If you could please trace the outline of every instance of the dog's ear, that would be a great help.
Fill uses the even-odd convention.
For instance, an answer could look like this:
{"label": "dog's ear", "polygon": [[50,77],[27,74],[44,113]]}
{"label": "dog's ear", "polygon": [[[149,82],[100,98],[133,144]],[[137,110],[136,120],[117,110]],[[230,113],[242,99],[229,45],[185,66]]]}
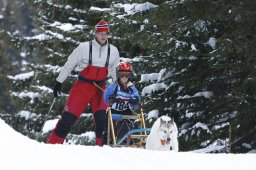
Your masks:
{"label": "dog's ear", "polygon": [[165,122],[160,116],[160,124],[164,124]]}

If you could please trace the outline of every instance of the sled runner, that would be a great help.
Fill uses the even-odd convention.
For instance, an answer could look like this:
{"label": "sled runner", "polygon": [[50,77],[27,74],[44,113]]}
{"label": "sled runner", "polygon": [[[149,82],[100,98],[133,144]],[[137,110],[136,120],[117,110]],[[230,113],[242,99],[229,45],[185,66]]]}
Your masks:
{"label": "sled runner", "polygon": [[[107,145],[115,147],[119,147],[124,146],[129,147],[127,146],[136,147],[144,147],[145,145],[145,140],[148,134],[148,133],[151,129],[145,127],[145,124],[143,111],[140,103],[138,103],[140,113],[136,113],[136,112],[132,110],[133,115],[125,115],[112,113],[111,109],[112,108],[108,107],[108,124],[107,141]],[[120,134],[123,136],[120,136],[119,132],[123,130],[124,129],[128,130],[129,131],[124,134]]]}

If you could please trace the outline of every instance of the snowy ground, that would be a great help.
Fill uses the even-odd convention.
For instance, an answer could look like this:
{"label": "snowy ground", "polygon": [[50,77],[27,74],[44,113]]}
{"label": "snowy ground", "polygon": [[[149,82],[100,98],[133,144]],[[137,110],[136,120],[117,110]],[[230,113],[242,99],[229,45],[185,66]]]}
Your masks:
{"label": "snowy ground", "polygon": [[249,154],[209,154],[189,152],[181,152],[177,153],[170,151],[166,152],[160,151],[151,151],[143,149],[129,148],[113,148],[106,146],[102,147],[94,146],[62,145],[54,145],[39,143],[28,138],[15,131],[2,120],[0,118],[0,132],[1,136],[0,141],[0,170],[83,170],[87,169],[102,170],[136,170],[140,169],[147,170],[160,170],[164,169],[171,170],[177,169],[182,170],[255,170],[256,154],[253,153]]}

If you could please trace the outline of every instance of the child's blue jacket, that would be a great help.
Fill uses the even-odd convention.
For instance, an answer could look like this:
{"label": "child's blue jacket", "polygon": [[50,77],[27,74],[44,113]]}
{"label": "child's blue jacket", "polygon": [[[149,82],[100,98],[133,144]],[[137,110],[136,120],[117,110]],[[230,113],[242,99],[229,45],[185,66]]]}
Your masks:
{"label": "child's blue jacket", "polygon": [[[120,85],[116,82],[115,82],[111,84],[105,89],[104,96],[104,100],[106,104],[110,104],[109,97],[112,95],[116,95],[116,98],[124,99],[125,101],[114,101],[116,102],[112,103],[111,108],[118,111],[123,111],[127,109],[131,109],[135,110],[138,109],[138,105],[135,105],[128,102],[130,101],[127,101],[131,98],[137,98],[139,101],[139,103],[141,99],[137,89],[136,88],[133,83],[129,82],[128,81],[128,86],[129,92],[122,91]],[[126,98],[127,100],[125,100]]]}

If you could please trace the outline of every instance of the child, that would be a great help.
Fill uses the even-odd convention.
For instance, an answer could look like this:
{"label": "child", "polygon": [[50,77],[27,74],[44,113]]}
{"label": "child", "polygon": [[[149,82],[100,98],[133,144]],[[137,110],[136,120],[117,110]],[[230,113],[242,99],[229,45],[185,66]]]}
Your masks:
{"label": "child", "polygon": [[[140,101],[140,96],[137,89],[136,88],[131,81],[133,75],[132,70],[132,68],[130,64],[125,62],[121,62],[117,67],[116,73],[117,77],[117,81],[113,83],[107,87],[104,93],[104,99],[105,103],[109,105],[113,114],[132,115],[132,111],[130,110],[134,110],[138,109],[138,104]],[[120,129],[116,128],[120,131],[118,132],[117,133],[117,137],[118,139],[127,133],[130,127],[127,127],[127,126]],[[121,120],[120,124],[125,124]]]}

